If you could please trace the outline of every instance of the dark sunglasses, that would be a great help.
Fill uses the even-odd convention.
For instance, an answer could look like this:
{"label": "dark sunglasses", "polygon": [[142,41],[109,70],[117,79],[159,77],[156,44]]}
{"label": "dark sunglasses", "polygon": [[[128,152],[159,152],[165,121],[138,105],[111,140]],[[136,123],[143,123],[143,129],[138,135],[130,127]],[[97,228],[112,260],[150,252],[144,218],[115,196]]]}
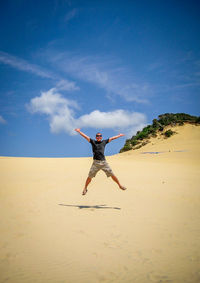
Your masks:
{"label": "dark sunglasses", "polygon": [[96,135],[96,137],[102,137],[102,135]]}

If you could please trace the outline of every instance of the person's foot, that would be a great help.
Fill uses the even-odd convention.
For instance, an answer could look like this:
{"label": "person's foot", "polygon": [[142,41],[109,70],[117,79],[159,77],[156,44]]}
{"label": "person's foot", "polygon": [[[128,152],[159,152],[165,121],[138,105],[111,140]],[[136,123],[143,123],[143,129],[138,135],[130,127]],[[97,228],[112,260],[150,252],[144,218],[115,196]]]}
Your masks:
{"label": "person's foot", "polygon": [[122,190],[126,190],[127,188],[123,186],[120,186],[121,191]]}
{"label": "person's foot", "polygon": [[85,195],[87,192],[87,188],[84,188],[83,193],[82,191],[82,195]]}

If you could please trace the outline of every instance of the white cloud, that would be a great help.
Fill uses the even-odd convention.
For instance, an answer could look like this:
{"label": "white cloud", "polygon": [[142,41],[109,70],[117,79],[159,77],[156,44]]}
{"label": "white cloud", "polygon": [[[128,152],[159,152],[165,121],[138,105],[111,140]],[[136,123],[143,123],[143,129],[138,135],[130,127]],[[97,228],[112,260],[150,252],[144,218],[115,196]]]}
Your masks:
{"label": "white cloud", "polygon": [[106,129],[110,128],[119,131],[124,131],[129,136],[133,135],[136,131],[142,128],[146,123],[146,116],[141,113],[131,112],[119,109],[114,111],[107,112],[103,112],[96,110],[88,114],[83,115],[78,118],[75,118],[75,113],[74,111],[78,109],[78,105],[75,101],[69,100],[57,92],[55,88],[53,88],[48,91],[41,93],[41,96],[33,98],[27,106],[28,110],[32,113],[36,113],[45,114],[48,116],[50,127],[52,133],[57,133],[64,132],[74,136],[75,133],[73,129],[77,127],[82,128],[87,128]]}
{"label": "white cloud", "polygon": [[20,70],[29,72],[34,73],[34,74],[44,78],[51,78],[54,76],[45,70],[42,70],[39,66],[31,64],[24,60],[20,58],[16,57],[4,52],[0,51],[0,62],[11,66]]}
{"label": "white cloud", "polygon": [[76,83],[71,81],[61,79],[61,81],[60,79],[56,85],[56,89],[61,90],[72,91],[76,90],[80,90],[80,89],[77,85],[76,87]]}
{"label": "white cloud", "polygon": [[71,20],[77,15],[78,11],[75,7],[74,9],[73,9],[67,13],[64,20],[65,22],[69,22]]}
{"label": "white cloud", "polygon": [[62,97],[62,95],[56,92],[56,88],[53,88],[49,90],[49,91],[41,93],[41,96],[33,98],[27,106],[27,108],[32,114],[36,113],[45,114],[47,115],[49,119],[50,127],[52,133],[58,133],[63,131],[69,133],[69,134],[73,134],[73,130],[75,126],[74,114],[74,110],[72,109],[78,109],[78,106],[76,102],[72,100]]}
{"label": "white cloud", "polygon": [[63,71],[71,75],[76,78],[95,84],[106,91],[108,95],[112,94],[121,96],[127,101],[134,101],[140,103],[148,103],[148,95],[153,92],[149,84],[141,81],[134,76],[130,71],[125,68],[117,66],[117,60],[110,58],[93,56],[78,56],[65,52],[61,53],[57,53],[52,51],[47,51],[46,55],[48,54],[47,59]]}
{"label": "white cloud", "polygon": [[76,121],[78,126],[81,127],[87,127],[101,129],[107,129],[109,128],[114,129],[117,131],[122,131],[129,137],[130,137],[139,130],[141,130],[146,124],[146,117],[144,114],[140,113],[127,111],[120,109],[117,110],[109,112],[102,112],[98,110],[96,110],[88,114],[82,116]]}
{"label": "white cloud", "polygon": [[76,102],[63,97],[62,96],[61,94],[57,93],[55,88],[53,88],[46,92],[41,92],[41,96],[31,99],[31,103],[29,106],[29,108],[30,112],[34,113],[38,112],[39,113],[50,115],[55,115],[61,113],[67,108],[71,107],[78,108],[78,106]]}
{"label": "white cloud", "polygon": [[89,114],[84,115],[79,118],[78,121],[82,127],[86,127],[105,128],[124,128],[138,124],[138,122],[144,121],[144,115],[140,113],[134,113],[127,111],[119,109],[114,111],[108,112],[102,112],[98,110],[93,111]]}
{"label": "white cloud", "polygon": [[0,115],[0,124],[6,124],[7,123],[5,119]]}
{"label": "white cloud", "polygon": [[60,78],[59,76],[41,68],[41,67],[37,65],[31,64],[25,60],[9,54],[4,52],[0,51],[0,62],[4,64],[9,65],[19,70],[35,74],[36,75],[43,78],[48,78],[57,81],[56,88],[60,90],[64,90],[69,91],[79,90],[79,88],[76,84],[75,82]]}

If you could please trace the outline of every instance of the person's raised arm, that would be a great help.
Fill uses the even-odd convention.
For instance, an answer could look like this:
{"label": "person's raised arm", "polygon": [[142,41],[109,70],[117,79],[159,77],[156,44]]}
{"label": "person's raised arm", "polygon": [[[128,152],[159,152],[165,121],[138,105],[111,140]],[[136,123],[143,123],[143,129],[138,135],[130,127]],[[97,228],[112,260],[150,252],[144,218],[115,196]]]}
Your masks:
{"label": "person's raised arm", "polygon": [[121,137],[125,135],[123,134],[119,134],[119,135],[109,138],[109,142],[111,142],[113,140]]}
{"label": "person's raised arm", "polygon": [[89,142],[90,142],[90,137],[89,137],[82,132],[81,133],[80,128],[76,128],[75,131],[77,132]]}

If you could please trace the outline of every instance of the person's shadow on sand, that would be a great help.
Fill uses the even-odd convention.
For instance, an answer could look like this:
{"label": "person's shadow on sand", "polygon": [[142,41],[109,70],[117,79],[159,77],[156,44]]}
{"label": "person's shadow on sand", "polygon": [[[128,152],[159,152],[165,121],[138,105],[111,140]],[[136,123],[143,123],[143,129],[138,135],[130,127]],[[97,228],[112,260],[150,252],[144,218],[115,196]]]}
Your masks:
{"label": "person's shadow on sand", "polygon": [[111,207],[104,205],[106,204],[100,205],[95,205],[91,206],[87,205],[78,205],[62,204],[58,204],[61,206],[72,207],[76,207],[80,209],[92,209],[90,208],[95,209],[114,209],[119,210],[122,208],[116,207]]}

